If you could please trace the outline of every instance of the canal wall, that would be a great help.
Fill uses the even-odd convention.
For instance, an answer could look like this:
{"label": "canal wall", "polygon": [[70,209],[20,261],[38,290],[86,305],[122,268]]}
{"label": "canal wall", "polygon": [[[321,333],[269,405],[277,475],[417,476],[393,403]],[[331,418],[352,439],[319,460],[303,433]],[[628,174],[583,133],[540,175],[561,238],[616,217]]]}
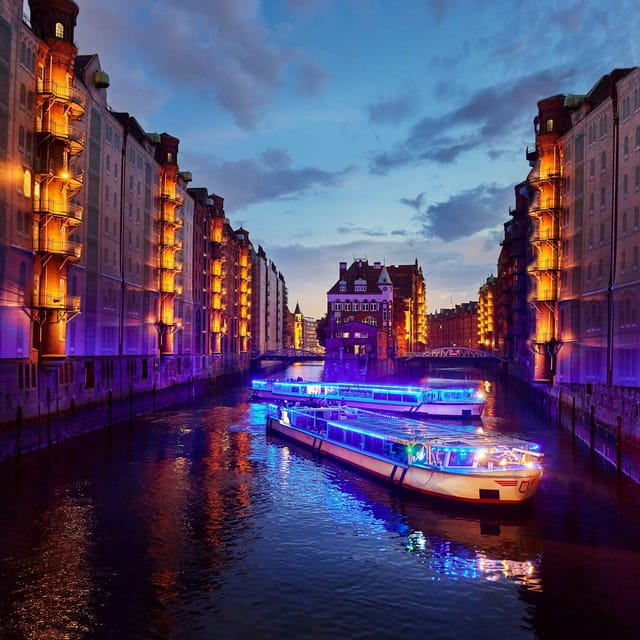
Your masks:
{"label": "canal wall", "polygon": [[566,431],[619,473],[640,483],[640,389],[629,387],[611,386],[591,384],[579,385],[561,385],[555,386],[530,384],[517,378],[510,378],[509,383],[521,396],[525,398],[544,416],[553,424]]}
{"label": "canal wall", "polygon": [[0,460],[18,458],[25,453],[52,446],[95,430],[107,428],[116,424],[161,411],[188,405],[197,398],[218,394],[247,382],[247,371],[234,371],[207,378],[193,378],[160,388],[154,386],[146,391],[135,391],[132,385],[125,392],[108,390],[105,399],[101,398],[90,403],[72,406],[64,410],[57,410],[50,406],[48,411],[41,412],[37,417],[24,418],[19,411],[14,421],[0,425]]}

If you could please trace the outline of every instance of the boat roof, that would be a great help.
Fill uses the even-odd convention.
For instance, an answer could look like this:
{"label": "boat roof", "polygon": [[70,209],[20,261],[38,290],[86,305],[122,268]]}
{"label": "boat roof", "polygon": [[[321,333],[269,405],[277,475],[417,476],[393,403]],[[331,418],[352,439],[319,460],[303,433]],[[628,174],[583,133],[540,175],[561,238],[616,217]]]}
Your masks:
{"label": "boat roof", "polygon": [[480,427],[469,425],[447,425],[399,416],[382,414],[346,406],[334,407],[310,407],[295,406],[288,409],[305,413],[315,413],[333,409],[340,411],[340,417],[326,420],[329,424],[385,438],[399,443],[416,445],[420,443],[428,444],[432,446],[468,448],[515,447],[526,449],[537,448],[535,444],[522,439],[502,434],[486,433]]}

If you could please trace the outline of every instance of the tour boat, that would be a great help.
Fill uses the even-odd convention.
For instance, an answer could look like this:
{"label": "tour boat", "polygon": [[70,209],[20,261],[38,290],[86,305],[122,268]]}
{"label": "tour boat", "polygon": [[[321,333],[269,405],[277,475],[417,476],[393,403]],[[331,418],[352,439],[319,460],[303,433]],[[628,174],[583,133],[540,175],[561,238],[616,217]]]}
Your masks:
{"label": "tour boat", "polygon": [[473,386],[456,384],[427,386],[378,385],[359,383],[329,382],[318,382],[294,380],[255,379],[251,383],[251,391],[255,398],[271,400],[306,401],[310,400],[335,401],[359,408],[388,411],[394,413],[406,413],[446,418],[480,418],[486,400]]}
{"label": "tour boat", "polygon": [[542,458],[538,445],[521,439],[499,434],[486,434],[481,428],[433,424],[404,417],[378,413],[347,406],[305,406],[269,404],[267,410],[267,430],[280,434],[308,447],[315,453],[327,455],[372,474],[392,484],[424,494],[468,503],[510,505],[523,504],[534,496],[543,473]]}

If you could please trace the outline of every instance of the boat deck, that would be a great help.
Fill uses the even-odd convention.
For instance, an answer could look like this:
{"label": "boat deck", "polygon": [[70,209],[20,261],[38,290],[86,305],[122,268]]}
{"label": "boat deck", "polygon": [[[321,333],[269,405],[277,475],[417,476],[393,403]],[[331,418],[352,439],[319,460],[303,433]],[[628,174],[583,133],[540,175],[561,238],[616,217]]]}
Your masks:
{"label": "boat deck", "polygon": [[[532,444],[521,439],[501,434],[484,433],[482,427],[461,425],[445,425],[432,422],[418,421],[414,419],[345,407],[332,409],[341,411],[339,417],[325,418],[327,423],[353,430],[380,436],[399,442],[409,443],[417,440],[429,443],[434,446],[459,447],[480,447],[493,445],[529,448]],[[289,407],[290,410],[308,415],[315,413],[319,415],[326,410],[309,407]]]}

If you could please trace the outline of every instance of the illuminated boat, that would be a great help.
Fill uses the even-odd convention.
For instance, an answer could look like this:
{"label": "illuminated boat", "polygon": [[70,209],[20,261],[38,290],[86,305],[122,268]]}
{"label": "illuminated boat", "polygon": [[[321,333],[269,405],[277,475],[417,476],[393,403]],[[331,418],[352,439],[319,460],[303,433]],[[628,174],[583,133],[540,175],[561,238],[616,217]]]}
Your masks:
{"label": "illuminated boat", "polygon": [[360,408],[392,412],[444,417],[480,418],[486,399],[471,386],[456,384],[418,387],[397,385],[381,385],[334,382],[291,381],[264,379],[254,379],[251,383],[251,392],[255,398],[270,400],[305,401],[313,400],[334,401]]}
{"label": "illuminated boat", "polygon": [[432,496],[470,503],[509,505],[523,504],[534,496],[543,473],[541,464],[542,458],[537,445],[520,439],[498,434],[486,434],[479,428],[441,425],[344,406],[307,406],[269,405],[267,412],[267,430],[280,434],[310,448],[313,452],[332,457],[403,488]]}

